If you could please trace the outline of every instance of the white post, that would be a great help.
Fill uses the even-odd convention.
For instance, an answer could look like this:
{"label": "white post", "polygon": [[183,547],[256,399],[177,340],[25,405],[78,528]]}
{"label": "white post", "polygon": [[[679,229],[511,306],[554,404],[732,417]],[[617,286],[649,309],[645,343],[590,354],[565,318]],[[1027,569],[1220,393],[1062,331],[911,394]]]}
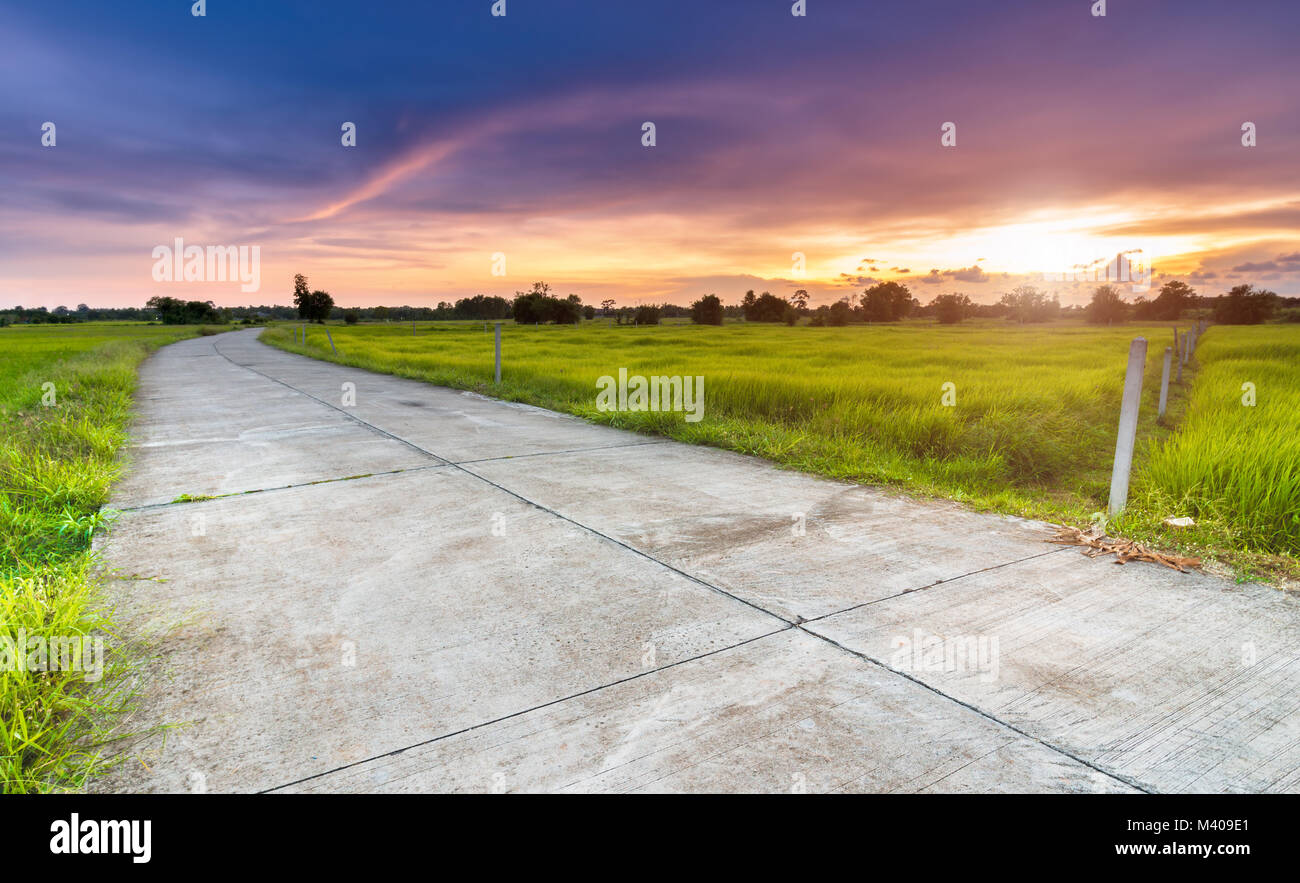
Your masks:
{"label": "white post", "polygon": [[495,383],[500,385],[501,379],[501,322],[495,323]]}
{"label": "white post", "polygon": [[1127,366],[1115,456],[1112,473],[1108,512],[1113,517],[1121,513],[1127,504],[1132,459],[1134,451],[1147,346],[1145,338],[1138,337],[1132,341]]}
{"label": "white post", "polygon": [[329,331],[327,327],[324,330],[326,331],[327,337],[334,355],[338,355],[337,350],[332,340],[332,336]]}
{"label": "white post", "polygon": [[1164,353],[1161,386],[1158,411],[1158,418],[1163,418],[1166,412],[1172,357],[1172,348],[1166,347]]}

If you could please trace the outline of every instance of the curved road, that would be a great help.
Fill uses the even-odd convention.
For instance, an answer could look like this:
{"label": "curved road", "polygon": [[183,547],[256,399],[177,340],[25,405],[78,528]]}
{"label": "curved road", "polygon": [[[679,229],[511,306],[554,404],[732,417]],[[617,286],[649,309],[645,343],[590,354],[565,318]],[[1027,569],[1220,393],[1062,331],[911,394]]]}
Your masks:
{"label": "curved road", "polygon": [[108,791],[1300,791],[1300,601],[1279,591],[1136,563],[1122,567],[1044,542],[1046,527],[784,471],[753,458],[626,433],[550,412],[295,356],[258,343],[255,329],[177,343],[143,365],[128,475],[113,493],[122,518],[98,546],[119,577],[112,591],[129,633],[157,635],[162,653],[130,728],[184,724],[131,745],[129,759],[94,787]]}

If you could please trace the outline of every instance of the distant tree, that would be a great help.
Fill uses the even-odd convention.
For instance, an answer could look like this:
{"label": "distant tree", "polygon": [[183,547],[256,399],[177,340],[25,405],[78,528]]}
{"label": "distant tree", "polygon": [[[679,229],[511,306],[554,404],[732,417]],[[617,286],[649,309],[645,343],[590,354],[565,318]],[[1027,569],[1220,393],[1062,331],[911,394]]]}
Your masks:
{"label": "distant tree", "polygon": [[659,307],[646,305],[638,307],[632,317],[633,321],[636,325],[656,325],[660,324],[661,318],[661,311]]}
{"label": "distant tree", "polygon": [[544,282],[536,282],[528,292],[518,291],[511,305],[511,314],[517,324],[537,324],[551,322],[562,324],[574,324],[581,320],[582,312],[581,299],[574,293],[563,299],[550,296],[550,286]]}
{"label": "distant tree", "polygon": [[357,310],[353,309],[354,310],[348,310],[344,315],[344,320],[347,325],[356,325],[359,320],[359,314]]}
{"label": "distant tree", "polygon": [[779,322],[784,320],[785,312],[791,306],[786,300],[768,292],[764,292],[752,302],[746,314],[746,320],[760,322]]}
{"label": "distant tree", "polygon": [[321,323],[328,319],[332,311],[334,304],[332,296],[322,290],[313,290],[299,307],[300,317],[316,322]]}
{"label": "distant tree", "polygon": [[1002,311],[1008,318],[1021,324],[1047,321],[1059,317],[1060,305],[1055,296],[1050,298],[1032,285],[1022,285],[1003,295],[999,303]]}
{"label": "distant tree", "polygon": [[707,294],[691,305],[691,318],[694,323],[705,325],[722,325],[724,314],[722,303],[716,294]]}
{"label": "distant tree", "polygon": [[157,312],[160,321],[164,324],[213,324],[224,323],[225,319],[211,301],[184,301],[176,298],[155,296],[147,301],[146,308]]}
{"label": "distant tree", "polygon": [[853,313],[853,309],[848,299],[843,299],[830,305],[827,317],[827,324],[838,327],[847,325]]}
{"label": "distant tree", "polygon": [[[511,312],[511,303],[502,297],[479,294],[471,298],[464,298],[457,301],[454,306],[450,308],[451,318],[473,320],[488,320],[503,319],[509,317]],[[446,304],[439,304],[439,311],[445,311]]]}
{"label": "distant tree", "polygon": [[756,302],[756,297],[753,290],[748,290],[742,300],[741,305],[746,321],[753,321],[753,313]]}
{"label": "distant tree", "polygon": [[1127,316],[1128,308],[1118,290],[1115,286],[1107,284],[1098,286],[1087,309],[1087,321],[1093,324],[1111,324],[1125,321]]}
{"label": "distant tree", "polygon": [[604,315],[609,316],[615,305],[615,301],[612,299],[606,299],[601,302],[601,307]]}
{"label": "distant tree", "polygon": [[1276,309],[1278,297],[1274,292],[1258,289],[1251,285],[1243,284],[1234,287],[1224,296],[1218,299],[1214,308],[1215,321],[1225,324],[1258,324],[1271,317]]}
{"label": "distant tree", "polygon": [[958,324],[967,316],[973,305],[968,296],[957,293],[949,293],[937,296],[930,305],[934,310],[937,321],[941,324]]}
{"label": "distant tree", "polygon": [[808,311],[809,294],[807,290],[799,289],[794,292],[790,299],[791,304],[800,314],[806,314]]}
{"label": "distant tree", "polygon": [[890,322],[902,320],[910,313],[915,302],[907,285],[894,281],[890,281],[877,284],[865,290],[861,298],[861,309],[868,322]]}
{"label": "distant tree", "polygon": [[574,294],[570,294],[566,299],[553,298],[547,303],[549,320],[557,324],[576,324],[581,320],[582,312],[582,304],[580,298]]}
{"label": "distant tree", "polygon": [[302,274],[295,274],[294,278],[293,297],[293,303],[298,309],[299,318],[307,318],[307,305],[310,299],[310,289],[307,278]]}
{"label": "distant tree", "polygon": [[583,307],[583,317],[587,320],[595,319],[596,311],[595,306],[587,305]]}
{"label": "distant tree", "polygon": [[1139,318],[1161,320],[1177,320],[1184,311],[1195,306],[1198,300],[1196,290],[1180,280],[1170,280],[1163,285],[1157,297],[1145,305],[1145,309],[1139,309],[1137,313]]}
{"label": "distant tree", "polygon": [[784,310],[783,319],[786,325],[792,327],[798,324],[800,313],[794,306],[788,304]]}

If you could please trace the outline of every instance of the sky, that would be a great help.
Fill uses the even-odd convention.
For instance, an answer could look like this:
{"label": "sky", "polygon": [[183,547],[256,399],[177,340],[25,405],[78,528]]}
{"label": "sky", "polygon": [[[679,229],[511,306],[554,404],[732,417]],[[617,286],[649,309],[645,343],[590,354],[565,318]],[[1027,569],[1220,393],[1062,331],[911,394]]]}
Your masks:
{"label": "sky", "polygon": [[[921,301],[952,291],[986,303],[1026,281],[1071,303],[1085,302],[1096,281],[1061,281],[1056,275],[1140,249],[1158,284],[1179,277],[1210,296],[1243,282],[1300,295],[1300,5],[1292,0],[1108,0],[1104,18],[1092,15],[1095,0],[806,0],[806,16],[792,16],[792,0],[505,0],[505,16],[492,16],[493,1],[208,0],[200,18],[189,0],[0,2],[0,306],[140,306],[154,294],[213,301],[220,305],[290,303],[295,272],[345,305],[431,305],[481,293],[508,297],[540,280],[587,303],[688,303],[710,292],[733,304],[749,289],[787,296],[800,287],[825,304],[887,279],[903,280]],[[258,246],[261,289],[247,293],[237,281],[156,281],[156,247]],[[344,122],[356,124],[356,147],[342,145]],[[1254,123],[1255,147],[1242,146],[1244,123]],[[44,123],[55,123],[55,146],[42,144]],[[941,143],[945,123],[955,124],[955,147]],[[645,122],[654,123],[655,145],[643,145]]]}

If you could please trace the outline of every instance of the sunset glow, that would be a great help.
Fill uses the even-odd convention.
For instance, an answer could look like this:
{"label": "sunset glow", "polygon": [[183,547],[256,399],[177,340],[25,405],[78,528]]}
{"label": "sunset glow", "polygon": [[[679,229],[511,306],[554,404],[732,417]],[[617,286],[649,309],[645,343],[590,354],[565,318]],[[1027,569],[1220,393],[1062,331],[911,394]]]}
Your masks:
{"label": "sunset glow", "polygon": [[[0,131],[0,305],[139,305],[158,292],[232,304],[286,302],[293,273],[306,272],[342,304],[430,304],[478,293],[509,295],[541,278],[590,302],[688,301],[711,291],[734,304],[746,290],[810,290],[814,304],[837,299],[879,279],[905,279],[920,299],[958,290],[983,303],[1043,273],[1141,248],[1161,276],[1185,278],[1211,296],[1240,281],[1300,294],[1300,165],[1296,161],[1298,65],[1291,43],[1300,15],[1292,4],[1179,3],[1176,18],[1149,2],[1094,20],[1083,4],[1002,3],[991,6],[933,0],[870,13],[829,3],[804,20],[740,3],[620,5],[597,16],[583,3],[516,4],[506,26],[474,8],[398,4],[370,11],[346,31],[328,27],[306,7],[256,15],[257,27],[237,26],[258,4],[222,3],[220,27],[195,27],[191,16],[80,1],[57,15],[40,7],[0,10],[0,26],[13,50],[0,57],[4,94]],[[261,246],[263,288],[252,297],[225,283],[159,284],[150,279],[150,250],[177,237],[196,243]],[[348,48],[380,45],[391,62],[379,69]],[[1087,297],[1082,287],[1047,283],[1068,305]],[[57,147],[41,146],[42,122],[58,124]],[[956,123],[956,147],[940,147],[940,126]],[[344,121],[357,124],[357,147],[339,143]],[[657,125],[656,146],[640,143],[644,121]],[[1257,128],[1258,146],[1241,145],[1245,122]],[[505,255],[506,276],[491,273],[495,254]],[[899,36],[927,34],[904,51]]]}

